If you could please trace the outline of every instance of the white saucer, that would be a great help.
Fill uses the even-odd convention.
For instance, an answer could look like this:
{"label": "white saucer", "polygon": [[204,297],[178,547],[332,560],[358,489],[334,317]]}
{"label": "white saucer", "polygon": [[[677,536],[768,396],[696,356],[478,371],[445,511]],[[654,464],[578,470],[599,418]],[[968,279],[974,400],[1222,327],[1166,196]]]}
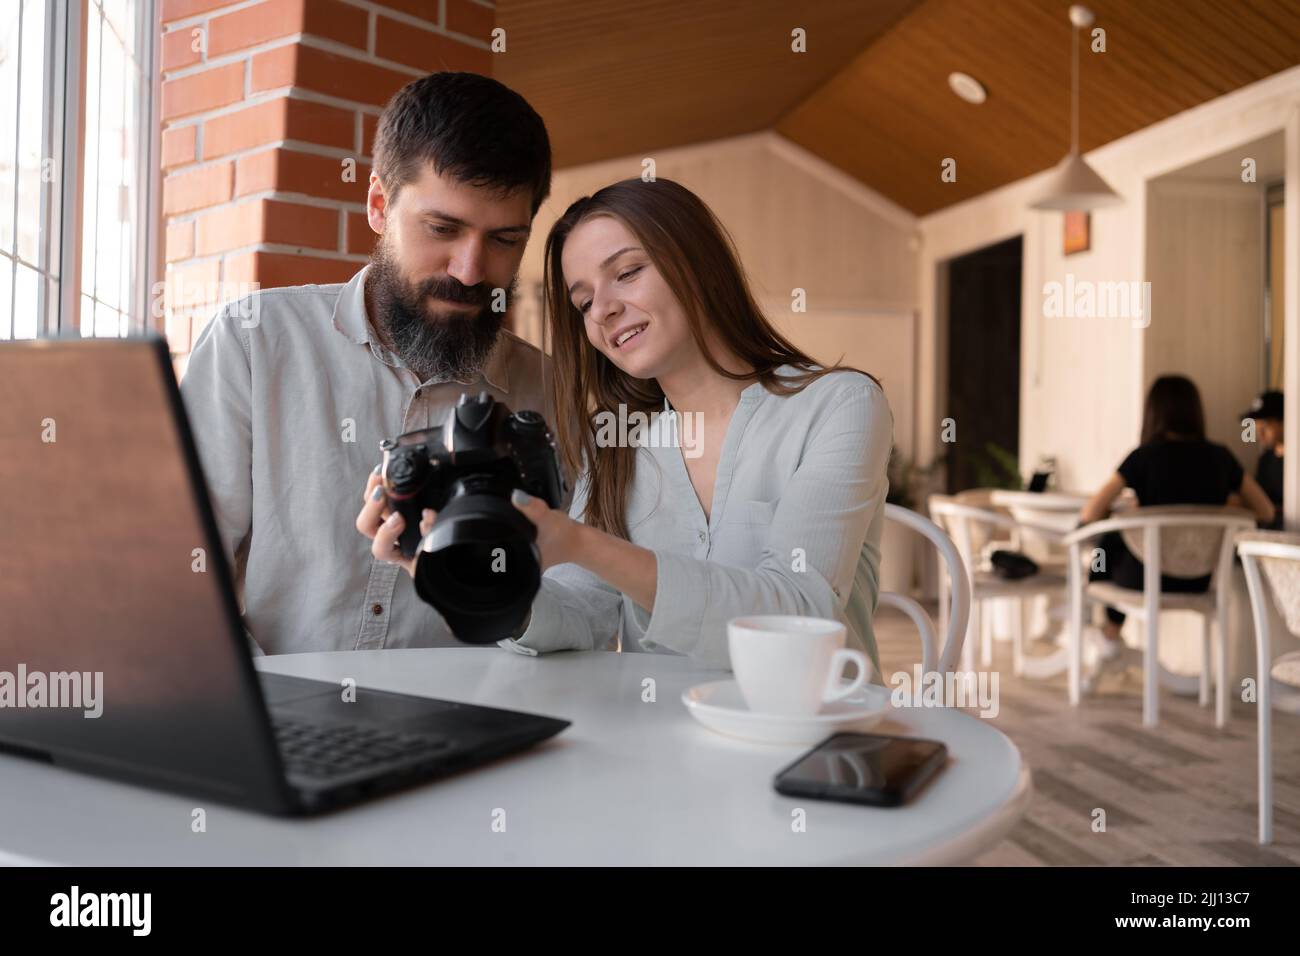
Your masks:
{"label": "white saucer", "polygon": [[807,745],[817,743],[839,730],[865,730],[882,720],[891,708],[889,689],[873,685],[864,687],[846,699],[829,704],[819,713],[807,716],[790,716],[749,711],[734,678],[695,685],[682,692],[682,699],[689,712],[703,725],[719,733],[765,743],[785,745]]}

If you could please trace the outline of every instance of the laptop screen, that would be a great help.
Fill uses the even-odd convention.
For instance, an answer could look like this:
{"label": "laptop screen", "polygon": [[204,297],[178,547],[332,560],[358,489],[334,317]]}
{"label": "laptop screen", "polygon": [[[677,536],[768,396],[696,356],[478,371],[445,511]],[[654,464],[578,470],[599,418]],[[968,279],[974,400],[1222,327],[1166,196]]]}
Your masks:
{"label": "laptop screen", "polygon": [[147,777],[156,784],[273,801],[281,777],[247,648],[165,344],[152,337],[121,340],[46,340],[0,343],[0,708],[0,745],[131,778]]}

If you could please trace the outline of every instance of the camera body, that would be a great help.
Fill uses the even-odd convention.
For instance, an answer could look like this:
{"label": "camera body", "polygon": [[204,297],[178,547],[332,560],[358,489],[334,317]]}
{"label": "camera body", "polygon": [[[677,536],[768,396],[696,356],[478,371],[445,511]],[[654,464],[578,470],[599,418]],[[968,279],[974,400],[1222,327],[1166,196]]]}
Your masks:
{"label": "camera body", "polygon": [[[457,637],[470,643],[487,643],[509,635],[525,618],[540,582],[540,559],[536,547],[536,528],[509,501],[516,487],[556,508],[562,504],[566,491],[554,441],[542,414],[529,410],[514,412],[484,391],[474,398],[464,393],[441,426],[409,432],[381,443],[383,484],[392,508],[403,515],[405,525],[398,541],[403,555],[409,558],[421,552],[415,575],[417,593],[441,612]],[[438,512],[432,531],[421,541],[419,526],[425,507]]]}
{"label": "camera body", "polygon": [[543,416],[534,410],[511,411],[484,391],[475,399],[464,393],[443,425],[410,432],[380,443],[384,454],[382,473],[384,488],[393,509],[402,513],[406,526],[400,538],[402,554],[412,558],[420,541],[419,527],[422,511],[428,507],[440,513],[455,496],[475,494],[495,494],[507,500],[516,487],[544,500],[553,508],[559,506],[566,491],[555,445]]}

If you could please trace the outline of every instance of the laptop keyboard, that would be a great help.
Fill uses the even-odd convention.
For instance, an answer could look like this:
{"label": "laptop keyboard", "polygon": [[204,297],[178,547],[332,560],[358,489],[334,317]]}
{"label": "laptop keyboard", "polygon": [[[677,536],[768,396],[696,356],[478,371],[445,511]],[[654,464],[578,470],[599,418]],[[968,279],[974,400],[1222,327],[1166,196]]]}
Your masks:
{"label": "laptop keyboard", "polygon": [[450,748],[451,740],[417,734],[404,734],[366,726],[308,723],[276,717],[273,723],[280,752],[288,773],[311,778],[324,778],[340,776],[398,760],[404,763],[417,763]]}

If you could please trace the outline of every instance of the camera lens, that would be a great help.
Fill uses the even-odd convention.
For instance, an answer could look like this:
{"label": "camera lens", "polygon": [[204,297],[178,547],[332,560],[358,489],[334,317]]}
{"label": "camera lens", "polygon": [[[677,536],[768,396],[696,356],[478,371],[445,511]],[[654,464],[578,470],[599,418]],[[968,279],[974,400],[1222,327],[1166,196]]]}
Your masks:
{"label": "camera lens", "polygon": [[404,554],[418,553],[413,576],[418,596],[439,611],[456,637],[468,643],[489,643],[517,633],[541,585],[540,555],[536,545],[537,528],[509,500],[514,489],[521,487],[553,507],[562,506],[566,491],[553,442],[542,415],[529,409],[515,413],[483,391],[476,400],[465,393],[440,427],[407,433],[386,446],[385,480],[390,492],[413,516],[423,506],[439,512],[430,532],[420,540],[419,529],[409,521],[401,542]]}
{"label": "camera lens", "polygon": [[470,543],[448,545],[439,552],[437,560],[449,585],[458,593],[448,593],[446,602],[467,612],[479,609],[495,612],[503,600],[512,596],[507,593],[519,584],[525,565],[534,561],[527,548],[520,548],[518,542],[504,541],[492,544]]}
{"label": "camera lens", "polygon": [[533,525],[499,493],[485,492],[490,483],[480,475],[459,483],[458,493],[439,513],[436,523],[425,541],[416,566],[415,583],[417,593],[442,614],[458,638],[469,643],[492,643],[510,634],[524,618],[539,587],[541,575]]}

